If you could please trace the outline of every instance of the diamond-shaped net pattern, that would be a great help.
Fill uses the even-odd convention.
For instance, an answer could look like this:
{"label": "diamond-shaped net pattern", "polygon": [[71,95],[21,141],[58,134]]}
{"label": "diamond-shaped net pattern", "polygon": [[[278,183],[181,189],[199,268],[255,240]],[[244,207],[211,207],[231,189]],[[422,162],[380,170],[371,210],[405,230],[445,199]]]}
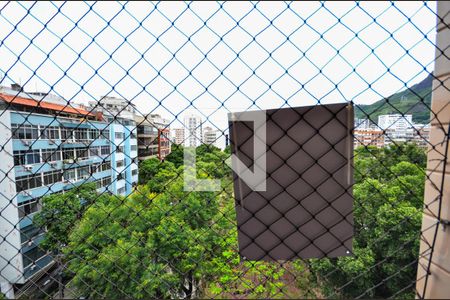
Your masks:
{"label": "diamond-shaped net pattern", "polygon": [[[430,266],[419,261],[432,254],[436,240],[424,239],[424,231],[436,224],[422,224],[423,209],[436,216],[441,203],[444,185],[434,186],[449,154],[438,149],[448,140],[448,128],[431,109],[431,94],[449,85],[433,77],[434,58],[446,52],[436,46],[436,3],[422,2],[408,3],[234,2],[1,2],[0,7],[0,188],[0,278],[3,293],[17,297],[50,298],[315,298],[424,297],[427,285],[415,286],[430,275]],[[251,166],[252,127],[245,123],[234,125],[243,143],[235,143],[236,136],[230,133],[227,113],[267,109],[269,130],[267,183],[275,193],[253,192],[243,205],[235,195],[233,172],[226,162],[234,152]],[[183,154],[196,147],[196,177],[220,180],[220,190],[205,192],[184,190]],[[326,105],[337,103],[352,104],[355,120],[342,124],[342,110]],[[434,200],[424,203],[424,186],[433,185]],[[252,246],[251,250],[238,249],[238,233]],[[277,109],[291,109],[289,120],[277,117]],[[344,156],[349,134],[352,140],[352,152]],[[316,105],[323,105],[319,117],[312,113]],[[352,236],[339,236],[342,228],[353,232]],[[280,235],[280,227],[289,228],[289,235]],[[430,138],[431,127],[441,134]],[[427,166],[427,155],[436,159]],[[339,246],[326,248],[330,240]]]}

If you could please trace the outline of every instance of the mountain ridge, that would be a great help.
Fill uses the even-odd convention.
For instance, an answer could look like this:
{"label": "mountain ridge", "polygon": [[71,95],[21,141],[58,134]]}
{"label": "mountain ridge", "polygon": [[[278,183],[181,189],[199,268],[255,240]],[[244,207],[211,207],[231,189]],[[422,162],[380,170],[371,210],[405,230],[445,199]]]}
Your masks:
{"label": "mountain ridge", "polygon": [[429,123],[430,119],[431,95],[433,75],[429,74],[424,80],[402,91],[393,94],[386,98],[381,99],[369,105],[355,105],[355,118],[364,119],[370,119],[372,122],[377,123],[379,115],[401,113],[412,114],[414,123],[422,123],[424,124]]}

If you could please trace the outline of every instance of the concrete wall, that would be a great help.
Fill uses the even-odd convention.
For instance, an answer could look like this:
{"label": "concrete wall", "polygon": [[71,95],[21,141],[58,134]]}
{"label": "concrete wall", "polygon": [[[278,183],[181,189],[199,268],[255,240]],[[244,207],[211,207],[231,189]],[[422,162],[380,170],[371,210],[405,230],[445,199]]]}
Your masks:
{"label": "concrete wall", "polygon": [[416,287],[419,298],[450,298],[450,224],[444,225],[450,218],[450,146],[449,142],[450,114],[450,2],[440,1],[437,5],[438,16],[437,21],[436,53],[435,64],[435,78],[433,85],[431,122],[432,126],[430,137],[430,143],[428,155],[427,172],[428,176],[425,187],[425,201],[420,249],[420,255]]}
{"label": "concrete wall", "polygon": [[13,157],[12,155],[13,151],[10,126],[11,120],[11,115],[9,109],[2,112],[0,124],[0,140],[5,141],[0,151],[0,186],[0,238],[2,241],[0,244],[0,282],[2,285],[2,292],[5,292],[3,284],[14,283],[23,283],[24,279],[22,275],[23,266],[22,257],[20,254],[21,245],[20,232],[17,226],[19,219],[17,207],[16,187],[13,180],[15,177]]}

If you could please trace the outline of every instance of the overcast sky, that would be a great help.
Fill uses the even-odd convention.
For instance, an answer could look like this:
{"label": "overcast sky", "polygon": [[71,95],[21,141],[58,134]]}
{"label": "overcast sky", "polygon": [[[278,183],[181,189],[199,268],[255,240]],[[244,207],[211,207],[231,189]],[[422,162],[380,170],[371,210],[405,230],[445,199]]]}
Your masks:
{"label": "overcast sky", "polygon": [[141,113],[155,112],[174,122],[172,127],[180,127],[175,118],[183,119],[183,111],[189,108],[221,129],[227,128],[227,112],[251,109],[263,109],[351,101],[360,104],[372,103],[395,92],[420,81],[433,69],[435,33],[435,2],[362,2],[358,4],[351,2],[253,2],[193,2],[164,2],[160,3],[142,2],[86,2],[0,2],[0,67],[1,85],[19,82],[29,91],[50,91],[72,101],[85,102],[96,99],[103,95],[118,96],[134,102]]}

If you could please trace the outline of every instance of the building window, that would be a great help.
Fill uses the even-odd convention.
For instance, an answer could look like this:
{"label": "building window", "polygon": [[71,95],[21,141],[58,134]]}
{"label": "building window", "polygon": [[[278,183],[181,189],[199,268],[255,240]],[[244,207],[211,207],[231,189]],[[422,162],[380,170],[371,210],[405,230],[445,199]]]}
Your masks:
{"label": "building window", "polygon": [[43,175],[44,185],[50,185],[62,181],[62,172],[61,170],[57,170],[57,171],[44,172]]}
{"label": "building window", "polygon": [[13,151],[14,160],[14,164],[17,165],[22,165],[40,163],[40,159],[39,150],[20,150],[18,151]]}
{"label": "building window", "polygon": [[132,172],[132,176],[134,176],[138,174],[138,169],[133,169]]}
{"label": "building window", "polygon": [[75,153],[74,148],[70,148],[68,149],[63,149],[62,152],[62,156],[63,160],[73,160],[75,157]]}
{"label": "building window", "polygon": [[19,218],[22,218],[35,212],[39,211],[41,207],[40,200],[39,198],[35,198],[37,199],[33,199],[25,201],[19,204],[18,205],[19,214]]}
{"label": "building window", "polygon": [[115,138],[118,139],[123,139],[124,135],[122,132],[115,132]]}
{"label": "building window", "polygon": [[77,148],[76,151],[76,158],[79,160],[83,160],[89,158],[89,153],[88,148]]}
{"label": "building window", "polygon": [[111,169],[111,163],[109,162],[104,162],[106,163],[102,163],[100,167],[101,171],[111,170],[109,169]]}
{"label": "building window", "polygon": [[67,141],[67,140],[72,141],[73,141],[74,134],[74,130],[71,128],[66,128],[62,127],[61,130],[61,139]]}
{"label": "building window", "polygon": [[89,138],[90,140],[94,140],[100,138],[100,130],[96,129],[90,129],[88,130],[89,134]]}
{"label": "building window", "polygon": [[75,130],[75,137],[76,141],[81,141],[79,142],[87,141],[88,139],[88,129],[82,128]]}
{"label": "building window", "polygon": [[61,151],[56,149],[42,149],[41,155],[42,159],[42,162],[51,162],[60,161],[61,159]]}
{"label": "building window", "polygon": [[85,179],[90,177],[90,167],[88,166],[83,166],[76,169],[77,170],[77,174],[78,180]]}
{"label": "building window", "polygon": [[16,191],[18,192],[42,186],[41,173],[36,174],[28,175],[17,177],[16,178]]}
{"label": "building window", "polygon": [[100,133],[99,138],[102,139],[109,139],[109,134],[110,136],[109,129],[102,129],[104,130],[100,130]]}
{"label": "building window", "polygon": [[91,174],[96,173],[101,171],[100,168],[101,164],[99,163],[95,163],[90,165],[91,170]]}
{"label": "building window", "polygon": [[105,178],[101,178],[96,180],[97,188],[98,189],[105,187],[108,188],[110,186],[111,182],[111,178],[109,177],[103,177]]}
{"label": "building window", "polygon": [[43,250],[39,247],[36,247],[31,250],[24,253],[23,254],[23,264],[24,268],[33,265],[39,260],[48,254]]}
{"label": "building window", "polygon": [[55,140],[60,139],[59,127],[53,126],[49,126],[41,129],[41,138],[44,139]]}
{"label": "building window", "polygon": [[124,146],[117,146],[117,147],[116,150],[117,148],[117,153],[124,153]]}
{"label": "building window", "polygon": [[37,125],[17,124],[12,124],[11,128],[13,133],[13,138],[27,140],[35,140],[39,138],[39,126]]}
{"label": "building window", "polygon": [[130,148],[131,151],[136,151],[137,149],[137,145],[131,145]]}
{"label": "building window", "polygon": [[74,167],[73,169],[69,169],[65,170],[63,174],[64,180],[71,181],[75,181],[76,179],[76,170]]}
{"label": "building window", "polygon": [[24,243],[30,241],[32,238],[44,233],[44,229],[39,227],[36,227],[32,225],[30,225],[20,229],[21,243]]}
{"label": "building window", "polygon": [[103,156],[105,155],[109,155],[111,151],[109,144],[108,146],[101,146],[101,155]]}
{"label": "building window", "polygon": [[102,187],[109,187],[111,184],[111,179],[110,177],[106,177],[101,179],[102,183]]}
{"label": "building window", "polygon": [[91,147],[89,148],[90,156],[94,157],[99,156],[100,156],[100,147]]}
{"label": "building window", "polygon": [[117,193],[122,195],[123,194],[125,193],[125,187],[121,187],[123,188],[119,188],[117,191]]}
{"label": "building window", "polygon": [[117,160],[116,167],[120,167],[124,166],[124,160],[119,160],[118,162]]}

